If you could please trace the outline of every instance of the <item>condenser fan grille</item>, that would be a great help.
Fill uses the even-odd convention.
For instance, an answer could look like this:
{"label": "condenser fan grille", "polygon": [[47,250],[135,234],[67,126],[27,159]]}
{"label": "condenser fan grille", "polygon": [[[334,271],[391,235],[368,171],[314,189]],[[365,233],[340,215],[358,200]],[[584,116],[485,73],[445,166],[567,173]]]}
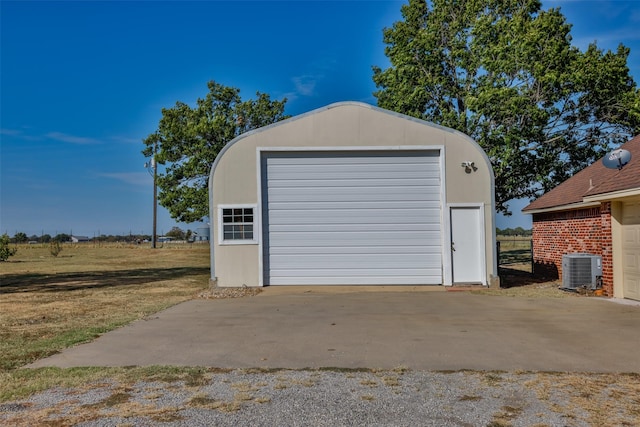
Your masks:
{"label": "condenser fan grille", "polygon": [[588,254],[570,254],[563,255],[562,266],[563,288],[574,289],[581,287],[586,287],[591,289],[595,289],[599,277],[602,277],[602,265],[600,256]]}

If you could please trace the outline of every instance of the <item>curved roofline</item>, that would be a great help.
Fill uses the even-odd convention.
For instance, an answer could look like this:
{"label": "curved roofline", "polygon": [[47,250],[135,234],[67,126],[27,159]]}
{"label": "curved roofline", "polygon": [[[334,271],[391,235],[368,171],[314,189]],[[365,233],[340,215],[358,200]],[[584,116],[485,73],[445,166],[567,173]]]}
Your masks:
{"label": "curved roofline", "polygon": [[[461,137],[471,143],[481,154],[490,172],[492,189],[495,187],[495,177],[492,165],[486,153],[478,143],[471,137],[457,130],[439,125],[428,121],[385,109],[365,103],[356,101],[343,101],[330,104],[326,106],[315,109],[266,126],[255,129],[242,134],[229,141],[218,154],[211,168],[209,176],[209,185],[210,187],[216,167],[224,153],[233,145],[245,138],[291,122],[296,121],[321,112],[344,106],[356,106],[366,108],[403,119],[411,121],[444,131]],[[491,198],[495,199],[495,189]],[[492,200],[493,204],[495,208],[495,200]]]}
{"label": "curved roofline", "polygon": [[[496,240],[495,221],[495,177],[492,165],[486,153],[478,143],[471,137],[457,130],[439,125],[434,123],[361,102],[355,101],[343,101],[330,104],[289,118],[242,134],[229,141],[218,154],[212,165],[209,176],[208,184],[209,204],[210,209],[213,201],[213,178],[218,164],[220,160],[231,147],[240,141],[246,138],[269,130],[273,128],[293,122],[324,111],[345,106],[355,106],[368,109],[431,127],[457,136],[465,140],[475,147],[484,160],[489,172],[490,179],[492,212],[490,221],[492,233],[492,242]],[[215,243],[211,241],[210,258],[211,279],[215,281],[215,261],[214,257],[215,247]],[[494,244],[493,249],[493,259],[497,260],[496,248]],[[496,265],[494,262],[494,270],[491,275],[497,275]],[[212,215],[209,211],[210,220],[212,220]]]}

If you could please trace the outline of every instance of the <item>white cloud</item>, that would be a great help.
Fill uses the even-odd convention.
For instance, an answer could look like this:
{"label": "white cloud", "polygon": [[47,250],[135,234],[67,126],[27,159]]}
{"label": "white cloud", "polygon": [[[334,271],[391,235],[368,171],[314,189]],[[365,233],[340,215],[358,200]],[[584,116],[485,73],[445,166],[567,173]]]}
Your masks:
{"label": "white cloud", "polygon": [[152,178],[148,172],[116,172],[112,173],[97,173],[98,176],[117,180],[128,184],[137,185],[148,185],[152,182]]}
{"label": "white cloud", "polygon": [[84,145],[98,144],[101,142],[92,138],[70,135],[59,132],[50,132],[45,135],[46,137],[54,140],[73,144]]}
{"label": "white cloud", "polygon": [[316,87],[318,83],[326,78],[327,73],[330,73],[335,66],[336,60],[329,57],[315,59],[310,65],[311,72],[301,75],[292,77],[292,81],[294,85],[294,90],[293,94],[286,94],[289,100],[297,98],[299,96],[304,96],[308,97],[316,95]]}
{"label": "white cloud", "polygon": [[304,75],[302,76],[293,77],[292,80],[294,84],[296,93],[302,96],[314,96],[315,89],[319,76]]}
{"label": "white cloud", "polygon": [[24,140],[33,141],[41,139],[39,137],[26,134],[21,130],[17,129],[11,129],[3,128],[1,129],[0,130],[0,135],[3,135],[8,137],[12,137],[19,138]]}
{"label": "white cloud", "polygon": [[20,136],[22,132],[18,130],[12,129],[8,129],[2,128],[1,130],[0,128],[0,133],[1,135],[16,136]]}
{"label": "white cloud", "polygon": [[110,139],[116,142],[128,144],[137,144],[142,145],[142,138],[134,138],[122,136],[114,136],[110,138]]}

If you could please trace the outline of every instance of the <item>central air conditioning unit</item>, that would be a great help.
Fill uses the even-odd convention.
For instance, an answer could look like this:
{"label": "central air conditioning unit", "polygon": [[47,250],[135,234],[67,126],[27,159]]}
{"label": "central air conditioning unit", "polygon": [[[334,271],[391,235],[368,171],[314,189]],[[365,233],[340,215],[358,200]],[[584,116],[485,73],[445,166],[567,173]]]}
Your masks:
{"label": "central air conditioning unit", "polygon": [[602,274],[602,260],[601,256],[583,253],[576,253],[572,254],[567,254],[562,256],[562,288],[572,290],[583,288],[592,290],[601,286]]}

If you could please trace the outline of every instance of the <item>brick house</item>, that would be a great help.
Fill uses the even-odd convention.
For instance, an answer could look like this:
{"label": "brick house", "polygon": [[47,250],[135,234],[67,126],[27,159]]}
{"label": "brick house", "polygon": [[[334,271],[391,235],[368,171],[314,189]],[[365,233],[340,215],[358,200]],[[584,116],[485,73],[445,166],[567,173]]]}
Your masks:
{"label": "brick house", "polygon": [[522,211],[533,216],[534,274],[555,278],[562,278],[562,255],[574,253],[588,253],[602,256],[603,289],[607,296],[640,300],[640,134],[621,147],[632,154],[631,161],[620,170],[606,168],[601,161],[594,163],[526,206]]}

